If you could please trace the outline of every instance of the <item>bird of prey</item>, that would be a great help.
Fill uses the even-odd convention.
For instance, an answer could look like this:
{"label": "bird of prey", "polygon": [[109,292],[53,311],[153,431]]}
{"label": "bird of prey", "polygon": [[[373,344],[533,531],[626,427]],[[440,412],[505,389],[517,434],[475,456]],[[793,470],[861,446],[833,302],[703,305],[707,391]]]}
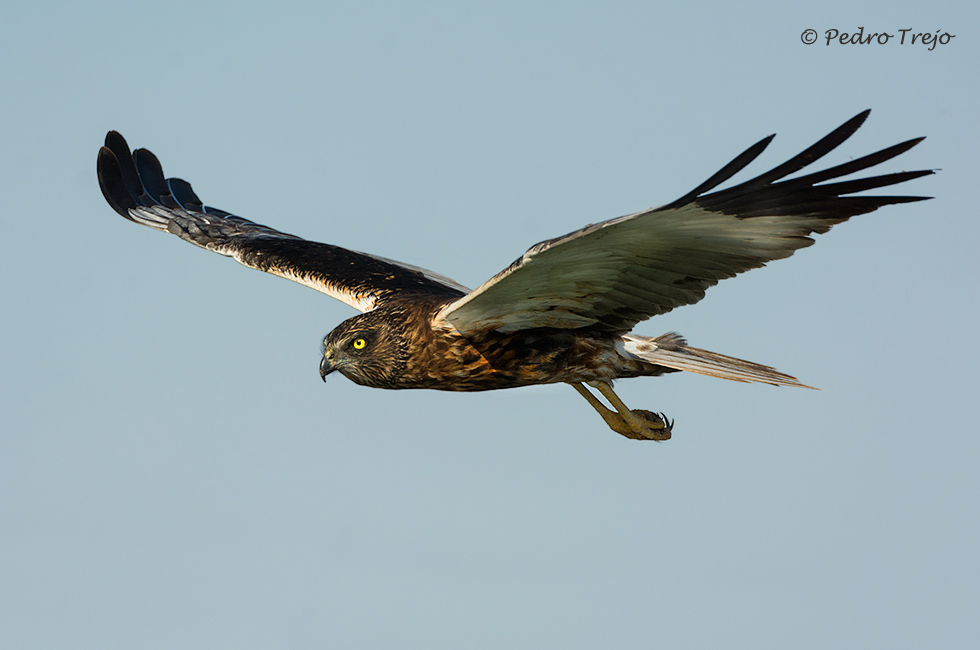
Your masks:
{"label": "bird of prey", "polygon": [[[341,323],[323,339],[319,373],[324,378],[335,370],[361,386],[394,389],[422,388],[452,391],[480,391],[559,382],[569,383],[593,406],[612,430],[630,439],[668,440],[673,424],[663,414],[628,408],[612,390],[613,380],[686,371],[737,381],[804,387],[797,379],[769,367],[692,347],[676,332],[653,338],[630,332],[638,322],[697,301],[718,281],[790,255],[814,242],[808,235],[825,233],[834,225],[886,205],[924,200],[918,196],[853,196],[860,192],[890,186],[931,174],[931,170],[905,171],[849,180],[838,179],[874,167],[909,150],[923,139],[913,139],[824,170],[787,179],[840,145],[858,129],[870,112],[865,110],[792,159],[752,179],[726,189],[714,190],[760,155],[774,136],[763,138],[683,197],[663,206],[604,221],[534,245],[509,266],[472,291],[438,273],[388,259],[290,235],[203,204],[186,180],[165,177],[158,159],[146,149],[131,151],[121,134],[109,131],[96,166],[101,189],[110,206],[125,218],[237,260],[241,264],[300,283],[347,303],[362,313]],[[588,387],[596,389],[613,408],[606,407]]]}

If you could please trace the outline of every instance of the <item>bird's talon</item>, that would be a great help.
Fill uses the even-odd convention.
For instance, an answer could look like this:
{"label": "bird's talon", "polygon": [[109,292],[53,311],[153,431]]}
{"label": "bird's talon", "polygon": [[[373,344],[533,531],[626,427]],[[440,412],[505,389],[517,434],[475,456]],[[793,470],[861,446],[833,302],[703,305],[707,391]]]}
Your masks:
{"label": "bird's talon", "polygon": [[673,422],[669,421],[664,414],[652,412],[644,410],[632,410],[631,413],[637,417],[640,431],[636,431],[639,439],[666,440],[670,439],[673,425]]}

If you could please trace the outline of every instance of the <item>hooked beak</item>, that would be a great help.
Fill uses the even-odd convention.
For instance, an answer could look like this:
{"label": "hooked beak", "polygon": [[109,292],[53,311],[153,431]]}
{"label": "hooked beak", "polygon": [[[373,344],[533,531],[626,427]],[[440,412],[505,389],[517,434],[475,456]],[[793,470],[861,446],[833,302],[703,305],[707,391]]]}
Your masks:
{"label": "hooked beak", "polygon": [[319,371],[321,377],[324,382],[326,381],[326,376],[335,370],[336,370],[336,365],[326,356],[324,356],[320,364]]}

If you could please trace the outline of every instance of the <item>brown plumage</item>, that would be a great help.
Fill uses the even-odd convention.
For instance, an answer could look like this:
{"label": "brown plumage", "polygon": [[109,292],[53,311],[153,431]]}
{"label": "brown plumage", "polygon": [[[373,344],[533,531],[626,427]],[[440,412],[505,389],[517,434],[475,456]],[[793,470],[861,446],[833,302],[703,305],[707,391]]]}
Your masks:
{"label": "brown plumage", "polygon": [[[612,429],[633,439],[669,439],[671,426],[662,415],[628,409],[610,388],[614,379],[688,371],[734,380],[803,387],[796,379],[766,366],[690,347],[677,333],[651,338],[629,333],[635,323],[701,299],[706,289],[720,280],[786,256],[814,242],[808,235],[826,232],[833,225],[885,205],[923,200],[915,196],[849,196],[857,192],[897,184],[932,173],[928,170],[887,174],[848,181],[836,179],[888,161],[921,141],[921,137],[819,172],[784,180],[844,142],[867,117],[867,110],[789,161],[756,178],[724,190],[708,193],[758,157],[773,136],[758,142],[693,191],[670,204],[593,225],[537,245],[474,291],[431,271],[327,244],[307,241],[203,205],[186,181],[165,178],[157,158],[144,149],[131,152],[122,136],[110,131],[97,161],[100,184],[108,203],[124,217],[235,259],[245,265],[296,281],[339,299],[364,312],[341,323],[324,338],[320,371],[323,377],[336,370],[358,384],[378,388],[424,388],[453,391],[481,391],[557,382],[569,383],[592,404]],[[597,389],[614,408],[607,408],[584,385]]]}

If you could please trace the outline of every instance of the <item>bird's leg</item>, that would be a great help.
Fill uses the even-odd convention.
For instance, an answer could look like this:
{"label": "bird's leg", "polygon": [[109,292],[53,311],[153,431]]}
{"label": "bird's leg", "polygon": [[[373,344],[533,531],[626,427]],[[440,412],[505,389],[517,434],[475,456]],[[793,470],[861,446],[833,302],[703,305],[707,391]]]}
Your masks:
{"label": "bird's leg", "polygon": [[638,435],[632,431],[629,426],[619,414],[609,409],[584,386],[580,383],[571,383],[572,387],[590,403],[612,430],[626,437],[633,439],[640,439]]}
{"label": "bird's leg", "polygon": [[610,410],[581,383],[571,383],[572,387],[590,403],[612,430],[630,439],[647,440],[666,440],[670,438],[673,423],[668,423],[663,415],[643,410],[629,410],[613,391],[611,385],[602,381],[589,383],[599,390],[616,410]]}

